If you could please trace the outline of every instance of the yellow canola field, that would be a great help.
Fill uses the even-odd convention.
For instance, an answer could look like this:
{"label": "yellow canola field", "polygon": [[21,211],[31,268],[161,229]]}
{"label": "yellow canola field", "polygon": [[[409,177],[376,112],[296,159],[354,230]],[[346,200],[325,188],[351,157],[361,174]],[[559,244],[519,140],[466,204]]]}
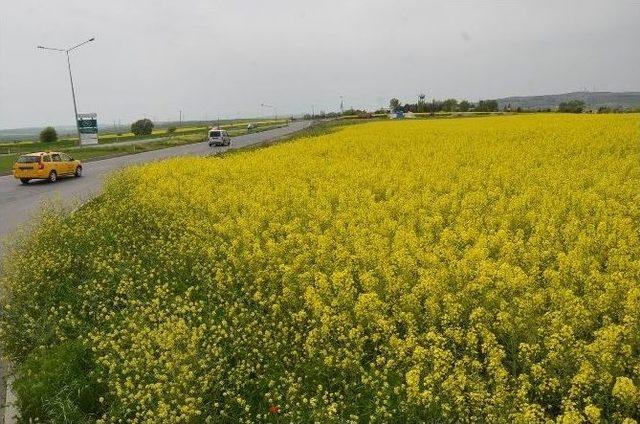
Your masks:
{"label": "yellow canola field", "polygon": [[40,361],[58,347],[79,340],[98,402],[78,412],[101,422],[424,422],[640,422],[640,136],[638,115],[539,115],[366,123],[343,128],[332,133],[220,158],[182,158],[131,168],[108,180],[103,195],[68,217],[50,216],[6,266],[2,341],[17,366]]}

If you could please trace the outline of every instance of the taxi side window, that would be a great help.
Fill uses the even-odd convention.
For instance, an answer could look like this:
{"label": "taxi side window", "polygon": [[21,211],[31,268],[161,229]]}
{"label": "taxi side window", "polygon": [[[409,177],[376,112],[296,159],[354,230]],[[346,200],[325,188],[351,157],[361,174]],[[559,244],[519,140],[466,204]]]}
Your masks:
{"label": "taxi side window", "polygon": [[71,157],[63,153],[61,153],[60,156],[62,159],[62,161],[67,161],[65,162],[71,161]]}
{"label": "taxi side window", "polygon": [[48,155],[43,155],[42,157],[42,161],[45,162],[51,162],[51,157]]}
{"label": "taxi side window", "polygon": [[52,157],[53,162],[61,162],[61,159],[59,154],[53,154]]}

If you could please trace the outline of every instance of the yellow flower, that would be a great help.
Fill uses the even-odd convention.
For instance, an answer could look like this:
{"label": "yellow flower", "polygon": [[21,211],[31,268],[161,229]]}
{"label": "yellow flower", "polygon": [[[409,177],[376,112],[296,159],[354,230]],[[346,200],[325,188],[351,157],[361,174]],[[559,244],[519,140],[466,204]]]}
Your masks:
{"label": "yellow flower", "polygon": [[638,389],[630,378],[626,377],[618,377],[612,390],[612,395],[622,403],[622,404],[631,406],[640,404],[640,398]]}
{"label": "yellow flower", "polygon": [[[56,363],[54,355],[40,363],[38,354],[75,341],[84,347],[82,358],[63,358],[60,369],[68,370],[75,360],[91,372],[81,381],[94,381],[100,423],[259,422],[275,418],[268,408],[275,405],[281,422],[509,422],[526,423],[629,422],[638,415],[640,370],[637,335],[640,331],[640,234],[639,114],[569,115],[555,113],[368,123],[342,127],[326,134],[213,158],[182,157],[125,169],[109,177],[102,193],[69,216],[55,211],[45,215],[7,260],[0,278],[2,350],[15,362],[25,390],[38,389]],[[59,398],[43,394],[44,405],[55,405]]]}

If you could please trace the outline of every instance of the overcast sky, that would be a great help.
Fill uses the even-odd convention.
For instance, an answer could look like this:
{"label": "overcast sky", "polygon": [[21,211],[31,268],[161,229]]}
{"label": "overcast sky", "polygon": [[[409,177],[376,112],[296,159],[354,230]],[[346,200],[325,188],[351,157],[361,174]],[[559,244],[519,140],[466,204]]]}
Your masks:
{"label": "overcast sky", "polygon": [[586,89],[602,91],[640,91],[640,0],[509,1],[345,0],[238,0],[234,1],[198,0],[0,0],[0,128],[53,124],[73,124],[73,109],[64,54],[37,50],[37,44],[66,48],[95,35],[96,41],[71,53],[79,112],[98,112],[101,126],[120,120],[124,124],[143,116],[159,120],[177,119],[181,108],[187,119],[265,115],[273,112],[259,106],[262,102],[276,106],[279,113],[299,113],[338,109],[342,95],[346,106],[375,108],[386,105],[390,96],[413,102],[420,91],[430,98],[483,98],[556,93]]}

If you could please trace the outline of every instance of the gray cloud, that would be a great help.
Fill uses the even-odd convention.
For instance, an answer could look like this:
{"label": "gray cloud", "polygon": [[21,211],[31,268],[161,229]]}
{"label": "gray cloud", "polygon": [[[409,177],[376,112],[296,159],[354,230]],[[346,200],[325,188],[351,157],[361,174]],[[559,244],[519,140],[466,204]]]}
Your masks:
{"label": "gray cloud", "polygon": [[73,115],[64,55],[36,50],[38,44],[65,47],[94,35],[97,42],[73,52],[72,61],[80,111],[97,111],[103,124],[145,116],[158,119],[176,119],[181,108],[188,119],[270,114],[259,106],[263,102],[276,105],[280,113],[297,113],[309,110],[337,110],[342,95],[346,106],[382,107],[392,95],[410,101],[421,91],[430,97],[485,98],[570,91],[582,88],[617,91],[639,89],[640,59],[636,45],[640,39],[640,3],[636,1],[432,1],[330,0],[314,2],[296,0],[246,1],[171,1],[3,0],[0,18],[0,128],[42,124],[71,124]]}

